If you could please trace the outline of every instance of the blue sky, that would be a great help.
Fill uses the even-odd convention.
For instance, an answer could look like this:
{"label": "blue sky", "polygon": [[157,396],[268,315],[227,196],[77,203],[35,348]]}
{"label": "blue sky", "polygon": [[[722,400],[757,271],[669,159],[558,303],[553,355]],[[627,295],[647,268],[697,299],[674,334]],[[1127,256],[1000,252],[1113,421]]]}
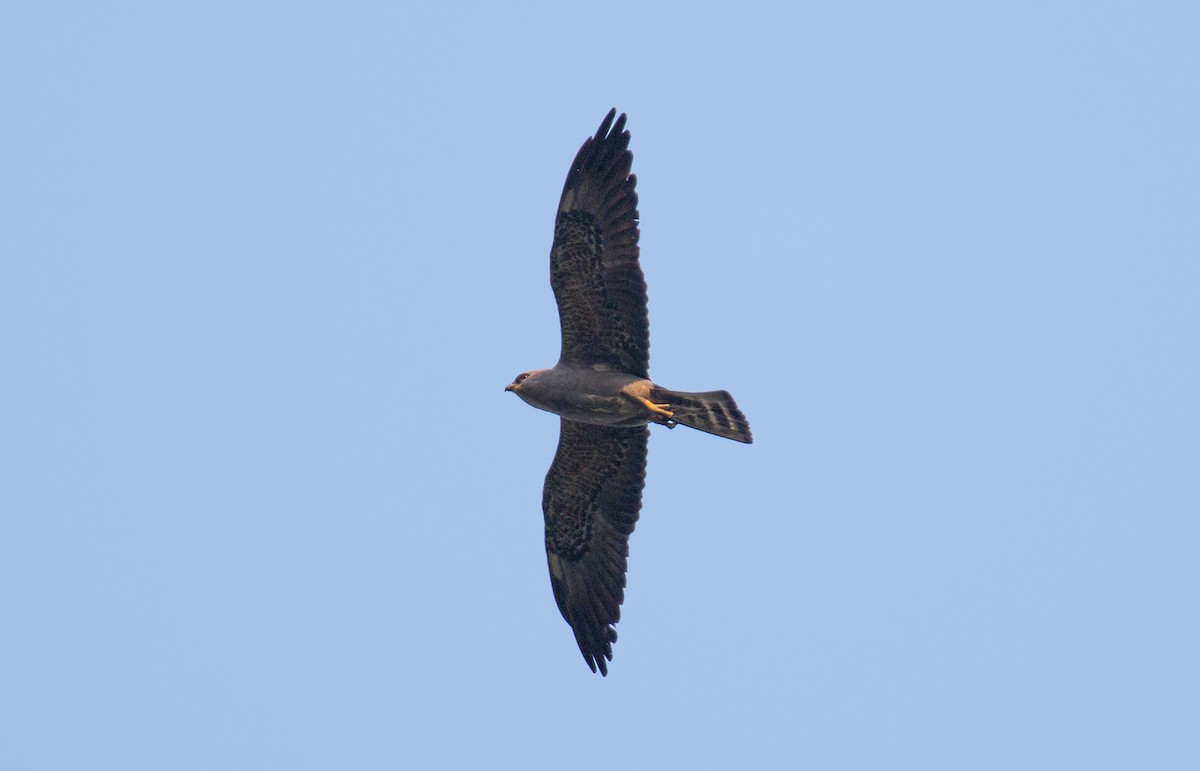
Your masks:
{"label": "blue sky", "polygon": [[[216,4],[52,3],[6,9],[0,33],[0,222],[0,618],[0,766],[16,769],[456,768],[1193,769],[1200,766],[1200,567],[1200,356],[1200,178],[1197,13],[1189,3],[1010,3],[647,5]],[[751,447],[684,430],[653,431],[642,519],[632,540],[629,587],[609,678],[590,674],[552,601],[542,545],[540,487],[556,443],[557,421],[501,391],[517,372],[554,363],[559,337],[546,264],[555,205],[572,155],[612,105],[629,114],[651,314],[653,378],[673,389],[730,389],[752,422]]]}

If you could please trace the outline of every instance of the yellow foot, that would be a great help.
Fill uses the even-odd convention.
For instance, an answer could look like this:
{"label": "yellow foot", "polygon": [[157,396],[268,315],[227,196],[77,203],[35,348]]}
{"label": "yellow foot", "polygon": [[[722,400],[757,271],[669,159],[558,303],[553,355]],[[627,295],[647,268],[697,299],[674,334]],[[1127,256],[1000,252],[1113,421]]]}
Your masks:
{"label": "yellow foot", "polygon": [[673,418],[673,412],[669,410],[670,405],[665,403],[662,404],[654,403],[649,400],[644,398],[640,398],[641,402],[649,411],[663,420],[668,421]]}

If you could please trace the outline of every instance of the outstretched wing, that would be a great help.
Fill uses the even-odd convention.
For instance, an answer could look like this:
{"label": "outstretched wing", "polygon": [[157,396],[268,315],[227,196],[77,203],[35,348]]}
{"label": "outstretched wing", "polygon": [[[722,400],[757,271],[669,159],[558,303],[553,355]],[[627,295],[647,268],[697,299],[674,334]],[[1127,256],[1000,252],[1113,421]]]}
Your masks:
{"label": "outstretched wing", "polygon": [[615,109],[609,112],[594,136],[585,140],[572,164],[560,200],[551,255],[551,283],[559,310],[562,338],[560,361],[648,377],[649,342],[646,285],[639,263],[636,176],[630,173],[633,155],[628,149],[631,134],[623,129],[627,118],[623,113],[614,122]]}
{"label": "outstretched wing", "polygon": [[562,419],[557,452],[544,484],[543,501],[546,548],[554,597],[562,614],[572,628],[581,652],[591,669],[606,674],[617,632],[612,627],[619,620],[624,594],[629,539],[638,518],[645,477],[648,427],[619,428],[585,424]]}

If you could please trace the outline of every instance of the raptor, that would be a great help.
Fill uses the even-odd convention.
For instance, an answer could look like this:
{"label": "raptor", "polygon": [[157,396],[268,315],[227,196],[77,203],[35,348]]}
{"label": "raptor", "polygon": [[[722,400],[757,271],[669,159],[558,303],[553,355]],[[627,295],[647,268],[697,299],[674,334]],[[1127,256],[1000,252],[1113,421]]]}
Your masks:
{"label": "raptor", "polygon": [[630,536],[638,520],[645,477],[649,424],[686,426],[740,442],[752,442],[749,424],[728,391],[686,392],[665,389],[648,378],[649,342],[646,284],[639,262],[639,215],[626,115],[608,112],[594,136],[585,140],[570,167],[559,204],[550,259],[551,284],[559,311],[562,344],[558,363],[552,368],[522,372],[506,388],[534,407],[557,414],[561,419],[559,444],[543,488],[545,543],[554,598],[590,668],[606,676],[624,596]]}

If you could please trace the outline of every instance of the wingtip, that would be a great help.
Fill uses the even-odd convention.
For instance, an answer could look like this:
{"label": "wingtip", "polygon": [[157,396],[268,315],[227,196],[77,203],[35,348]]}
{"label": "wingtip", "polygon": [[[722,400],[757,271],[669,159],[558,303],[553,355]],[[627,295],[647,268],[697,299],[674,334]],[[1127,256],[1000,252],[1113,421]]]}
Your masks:
{"label": "wingtip", "polygon": [[627,114],[622,112],[618,115],[616,108],[611,108],[602,121],[593,138],[594,141],[600,142],[611,137],[617,137],[628,133],[625,129],[627,121]]}
{"label": "wingtip", "polygon": [[[616,108],[614,107],[608,112],[594,135],[595,141],[600,141],[608,136],[616,117]],[[624,115],[622,114],[620,122],[624,121]]]}
{"label": "wingtip", "polygon": [[[612,130],[612,136],[619,136],[626,135],[629,133],[624,129],[627,121],[627,115],[624,113],[620,113],[616,120]],[[611,111],[615,113],[615,108]]]}
{"label": "wingtip", "polygon": [[611,625],[607,625],[603,644],[598,644],[581,636],[577,631],[576,640],[580,651],[585,661],[593,673],[599,672],[600,676],[607,677],[608,671],[608,664],[613,658],[612,646],[617,640],[617,632]]}
{"label": "wingtip", "polygon": [[598,672],[601,676],[606,677],[608,673],[607,662],[604,655],[594,656],[585,651],[581,648],[581,652],[585,661],[593,674]]}

